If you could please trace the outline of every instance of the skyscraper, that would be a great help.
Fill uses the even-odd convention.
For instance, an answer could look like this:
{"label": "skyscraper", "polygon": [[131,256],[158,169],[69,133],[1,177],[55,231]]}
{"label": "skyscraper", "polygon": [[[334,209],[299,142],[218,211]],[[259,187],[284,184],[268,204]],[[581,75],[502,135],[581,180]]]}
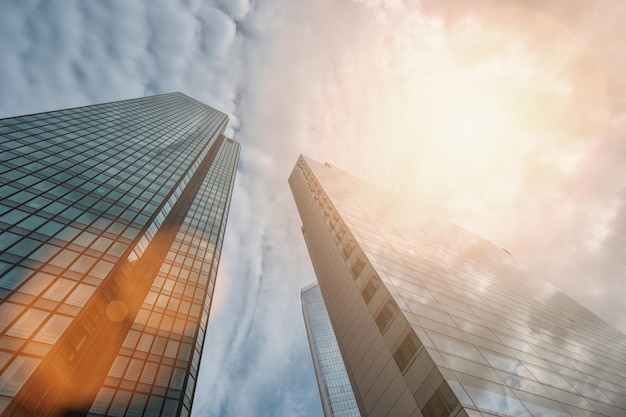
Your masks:
{"label": "skyscraper", "polygon": [[311,351],[312,358],[325,417],[361,417],[351,386],[332,327],[318,284],[315,282],[302,289],[301,293],[303,314]]}
{"label": "skyscraper", "polygon": [[187,416],[191,408],[239,153],[239,145],[222,135],[229,118],[224,114],[179,92],[4,119],[0,119],[1,180],[0,223],[0,412],[4,416],[106,415],[115,416]]}
{"label": "skyscraper", "polygon": [[461,416],[626,416],[626,337],[547,282],[534,278],[504,250],[457,226],[429,218],[338,168],[300,156],[289,181],[303,224],[303,234],[362,416],[415,416],[438,417]]}

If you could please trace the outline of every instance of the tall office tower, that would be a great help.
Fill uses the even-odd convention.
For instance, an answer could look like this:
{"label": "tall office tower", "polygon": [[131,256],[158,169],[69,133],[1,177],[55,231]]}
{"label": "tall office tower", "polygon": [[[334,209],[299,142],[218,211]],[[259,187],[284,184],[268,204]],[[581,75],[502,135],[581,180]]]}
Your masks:
{"label": "tall office tower", "polygon": [[303,224],[303,233],[321,290],[362,416],[424,416],[429,417],[474,416],[626,416],[626,337],[548,283],[534,278],[516,264],[504,250],[456,226],[427,219],[416,211],[339,169],[300,157],[289,181]]}
{"label": "tall office tower", "polygon": [[222,134],[229,117],[183,94],[174,93],[11,118],[0,120],[1,172],[0,233],[0,413],[4,416],[104,416],[185,416],[189,414],[202,350],[240,146]]}
{"label": "tall office tower", "polygon": [[311,351],[312,358],[325,417],[360,417],[359,409],[353,394],[349,379],[333,330],[318,283],[314,282],[302,289],[301,294],[303,314]]}

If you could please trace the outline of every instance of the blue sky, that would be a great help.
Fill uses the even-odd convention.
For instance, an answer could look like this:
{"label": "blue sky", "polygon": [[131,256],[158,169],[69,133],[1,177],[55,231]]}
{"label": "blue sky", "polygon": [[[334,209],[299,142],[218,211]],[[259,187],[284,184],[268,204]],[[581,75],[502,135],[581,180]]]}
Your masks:
{"label": "blue sky", "polygon": [[417,208],[436,211],[508,249],[514,256],[620,329],[626,330],[624,231],[626,227],[625,95],[626,33],[626,5],[610,0],[586,1],[578,0],[513,2],[481,0],[466,1],[336,0],[243,0],[58,1],[2,0],[0,18],[0,118],[179,90],[231,115],[228,131],[243,147],[225,242],[215,304],[210,321],[194,416],[319,416],[321,412],[300,311],[299,289],[314,279],[300,234],[300,225],[286,180],[300,152],[332,163],[415,201]]}

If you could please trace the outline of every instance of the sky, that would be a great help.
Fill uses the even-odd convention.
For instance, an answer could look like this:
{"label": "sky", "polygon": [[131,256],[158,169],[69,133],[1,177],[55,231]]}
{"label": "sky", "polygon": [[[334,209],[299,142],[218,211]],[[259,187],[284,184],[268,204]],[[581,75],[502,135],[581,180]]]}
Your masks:
{"label": "sky", "polygon": [[626,331],[626,126],[626,43],[626,3],[609,0],[510,0],[425,0],[421,2],[396,0],[230,0],[71,1],[0,0],[0,118],[179,90],[230,115],[227,133],[243,145],[193,412],[193,416],[321,416],[321,411],[300,309],[299,289],[315,279],[300,233],[300,223],[286,181],[299,153],[332,163],[397,194],[420,210],[433,211],[505,248],[539,277],[545,278],[622,331]]}

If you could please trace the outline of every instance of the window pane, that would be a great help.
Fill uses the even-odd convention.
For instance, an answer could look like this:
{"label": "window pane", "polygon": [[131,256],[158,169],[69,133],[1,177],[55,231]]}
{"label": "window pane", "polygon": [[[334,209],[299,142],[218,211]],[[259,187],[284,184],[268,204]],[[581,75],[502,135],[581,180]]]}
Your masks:
{"label": "window pane", "polygon": [[[141,417],[147,400],[148,396],[144,394],[139,394],[135,393],[133,398],[126,414],[126,417]],[[168,415],[167,413],[163,415]],[[174,415],[176,414],[171,414]]]}
{"label": "window pane", "polygon": [[0,306],[0,331],[4,330],[8,324],[16,318],[21,312],[25,307],[20,305],[12,303],[6,302]]}
{"label": "window pane", "polygon": [[77,282],[62,278],[58,278],[54,283],[43,296],[45,298],[50,299],[55,301],[59,301],[65,297],[75,285]]}
{"label": "window pane", "polygon": [[96,287],[84,284],[79,284],[69,296],[65,303],[79,307],[82,307],[92,295],[95,291]]}
{"label": "window pane", "polygon": [[37,359],[20,356],[19,355],[0,377],[0,395],[14,396],[27,380],[38,365],[41,360]]}
{"label": "window pane", "polygon": [[121,378],[123,374],[127,364],[129,360],[129,358],[124,356],[117,356],[109,371],[108,375],[113,377],[120,378]]}
{"label": "window pane", "polygon": [[158,369],[158,364],[150,362],[148,362],[144,368],[143,372],[140,379],[140,382],[148,384],[152,384],[156,375],[157,367]]}
{"label": "window pane", "polygon": [[169,340],[168,343],[165,354],[166,357],[174,358],[176,357],[177,349],[178,351],[179,342],[173,340]]}
{"label": "window pane", "polygon": [[35,296],[39,296],[50,283],[54,280],[55,276],[47,273],[40,272],[33,275],[19,290],[21,292]]}
{"label": "window pane", "polygon": [[180,368],[175,368],[172,378],[170,388],[181,390],[183,386],[185,374],[185,370]]}
{"label": "window pane", "polygon": [[141,351],[146,352],[148,351],[151,345],[154,336],[149,334],[142,334],[140,341],[137,347],[137,350]]}
{"label": "window pane", "polygon": [[139,340],[139,332],[134,330],[130,330],[126,336],[126,338],[124,341],[124,345],[123,345],[125,348],[134,349],[136,344],[137,344],[137,340]]}
{"label": "window pane", "polygon": [[29,338],[36,329],[44,320],[48,316],[48,312],[31,308],[25,312],[7,332],[6,335],[24,338]]}
{"label": "window pane", "polygon": [[132,381],[137,381],[141,372],[143,365],[143,361],[142,361],[138,359],[132,359],[128,368],[125,375],[125,379]]}
{"label": "window pane", "polygon": [[147,409],[144,414],[145,417],[157,417],[161,415],[160,411],[163,402],[163,398],[159,397],[153,397],[155,396],[151,397],[150,398]]}
{"label": "window pane", "polygon": [[418,339],[416,335],[411,332],[407,335],[394,354],[394,359],[402,372],[405,370],[412,361],[418,351],[422,346]]}
{"label": "window pane", "polygon": [[0,288],[8,289],[9,290],[13,290],[23,283],[33,271],[29,269],[20,267],[15,267],[5,274],[0,278]]}
{"label": "window pane", "polygon": [[385,330],[393,318],[397,310],[397,308],[394,303],[390,300],[388,300],[380,312],[376,319],[376,322],[381,332]]}
{"label": "window pane", "polygon": [[156,381],[156,385],[159,386],[163,387],[167,387],[169,382],[172,370],[172,367],[162,365],[159,370],[158,375]]}
{"label": "window pane", "polygon": [[34,340],[45,343],[54,344],[69,325],[72,320],[70,317],[59,315],[55,315],[51,317],[35,337]]}
{"label": "window pane", "polygon": [[109,413],[109,415],[114,416],[121,416],[123,415],[131,396],[131,393],[126,391],[118,391],[112,403]]}

